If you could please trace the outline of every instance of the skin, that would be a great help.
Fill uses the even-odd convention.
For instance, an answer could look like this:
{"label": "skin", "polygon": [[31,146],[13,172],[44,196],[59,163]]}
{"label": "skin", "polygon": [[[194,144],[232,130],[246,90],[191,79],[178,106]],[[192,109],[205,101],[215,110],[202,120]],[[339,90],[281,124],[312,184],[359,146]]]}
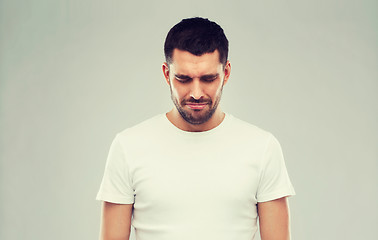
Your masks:
{"label": "skin", "polygon": [[[172,57],[172,61],[168,66],[168,62],[163,64],[162,68],[165,79],[171,90],[171,97],[176,106],[171,111],[167,113],[167,118],[177,127],[185,131],[197,132],[202,131],[206,131],[216,127],[223,121],[225,115],[217,105],[221,97],[223,87],[227,82],[230,76],[231,66],[228,60],[224,67],[219,61],[219,54],[218,49],[211,53],[206,53],[200,56],[197,56],[185,51],[174,49]],[[207,103],[205,109],[195,110],[190,108],[186,103],[197,102]],[[180,110],[191,117],[196,123],[194,124],[184,119],[180,112]],[[214,112],[210,118],[205,117],[214,109]],[[201,119],[207,119],[203,123]]]}
{"label": "skin", "polygon": [[[219,62],[219,54],[217,50],[211,53],[207,53],[200,56],[196,56],[186,51],[176,49],[173,51],[172,62],[163,64],[162,68],[165,79],[171,90],[171,97],[175,105],[173,109],[166,114],[169,121],[178,128],[185,131],[195,132],[206,131],[216,127],[223,121],[225,114],[218,106],[221,97],[223,86],[227,83],[230,76],[231,66],[229,61],[224,65]],[[289,223],[289,211],[287,198],[286,197],[266,202],[258,203],[257,206],[259,217],[261,240],[290,240]],[[100,239],[105,240],[128,240],[130,235],[131,220],[133,208],[133,204],[116,204],[103,201],[101,230]],[[206,106],[201,109],[194,109],[189,106],[191,102],[201,103]]]}
{"label": "skin", "polygon": [[275,200],[259,203],[257,205],[258,213],[259,217],[260,233],[262,240],[290,240],[290,225],[289,208],[288,201],[287,197],[283,197]]}
{"label": "skin", "polygon": [[128,240],[130,235],[131,221],[132,213],[134,204],[118,204],[106,202],[104,200],[102,207],[102,214],[100,236],[100,240]]}

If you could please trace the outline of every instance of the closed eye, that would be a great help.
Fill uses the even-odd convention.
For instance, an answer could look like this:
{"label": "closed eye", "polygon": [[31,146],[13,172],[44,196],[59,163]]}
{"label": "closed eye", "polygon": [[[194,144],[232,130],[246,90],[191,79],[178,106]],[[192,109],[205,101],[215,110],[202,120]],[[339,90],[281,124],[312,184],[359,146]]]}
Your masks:
{"label": "closed eye", "polygon": [[[219,75],[220,74],[208,74],[210,75],[205,75],[200,77],[200,80],[204,82],[210,83],[218,79]],[[186,75],[181,75],[177,74],[177,76],[175,73],[175,79],[180,82],[183,83],[189,82],[193,79],[192,78]]]}
{"label": "closed eye", "polygon": [[175,79],[180,82],[184,83],[189,81],[192,79],[188,76],[182,75],[175,75]]}
{"label": "closed eye", "polygon": [[216,80],[218,78],[216,77],[214,78],[204,78],[206,79],[202,78],[201,79],[202,81],[207,82],[212,82]]}
{"label": "closed eye", "polygon": [[183,83],[188,82],[192,79],[190,78],[182,78],[176,77],[176,80]]}
{"label": "closed eye", "polygon": [[201,80],[205,82],[212,82],[216,80],[218,78],[219,74],[215,74],[213,75],[206,75],[201,77]]}

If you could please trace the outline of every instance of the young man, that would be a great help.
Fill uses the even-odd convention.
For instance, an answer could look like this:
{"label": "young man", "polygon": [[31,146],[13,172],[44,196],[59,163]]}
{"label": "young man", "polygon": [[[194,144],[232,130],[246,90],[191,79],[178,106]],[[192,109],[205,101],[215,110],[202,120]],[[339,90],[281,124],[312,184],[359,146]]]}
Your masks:
{"label": "young man", "polygon": [[223,112],[218,106],[221,96],[223,87],[229,79],[231,67],[228,59],[228,41],[221,27],[215,23],[203,18],[192,18],[183,20],[172,28],[168,34],[164,46],[166,61],[161,68],[171,91],[171,97],[175,106],[170,112],[156,116],[117,134],[111,146],[101,186],[96,199],[103,201],[102,216],[101,239],[129,239],[131,223],[134,226],[137,240],[252,240],[257,230],[257,219],[259,219],[262,240],[285,240],[290,239],[287,196],[295,194],[287,173],[280,145],[272,134]]}

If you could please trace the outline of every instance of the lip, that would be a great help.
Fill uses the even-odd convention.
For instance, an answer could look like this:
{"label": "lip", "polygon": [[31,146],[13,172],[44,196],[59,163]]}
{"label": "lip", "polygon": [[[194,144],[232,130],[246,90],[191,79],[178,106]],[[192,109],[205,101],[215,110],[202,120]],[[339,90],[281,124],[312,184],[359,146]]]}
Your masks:
{"label": "lip", "polygon": [[201,109],[205,108],[207,104],[202,104],[188,103],[190,104],[186,104],[189,108],[194,109]]}

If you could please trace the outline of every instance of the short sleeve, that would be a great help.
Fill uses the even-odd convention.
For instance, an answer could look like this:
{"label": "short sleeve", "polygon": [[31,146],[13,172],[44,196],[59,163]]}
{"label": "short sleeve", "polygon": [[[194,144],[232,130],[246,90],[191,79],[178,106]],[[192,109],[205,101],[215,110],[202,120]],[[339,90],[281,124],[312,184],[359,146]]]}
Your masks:
{"label": "short sleeve", "polygon": [[295,192],[290,180],[286,167],[283,156],[281,147],[279,143],[275,137],[271,135],[267,145],[264,157],[260,174],[260,180],[257,192],[256,198],[258,202],[264,202],[269,201],[283,197],[295,195]]}
{"label": "short sleeve", "polygon": [[130,204],[134,203],[134,192],[132,186],[131,179],[129,173],[129,167],[126,160],[123,147],[122,146],[118,134],[113,141],[110,148],[101,185],[96,197],[96,200],[101,200],[114,203],[123,204]]}

